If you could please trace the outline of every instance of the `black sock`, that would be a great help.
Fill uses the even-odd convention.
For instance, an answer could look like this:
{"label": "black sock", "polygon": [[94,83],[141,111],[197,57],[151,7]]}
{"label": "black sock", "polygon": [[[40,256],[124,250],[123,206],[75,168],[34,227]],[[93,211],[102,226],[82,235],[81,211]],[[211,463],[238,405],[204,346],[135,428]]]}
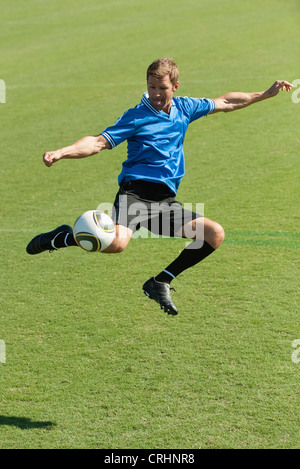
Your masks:
{"label": "black sock", "polygon": [[204,241],[194,241],[185,248],[177,258],[167,267],[160,274],[155,277],[156,280],[160,282],[170,283],[173,279],[185,270],[195,265],[201,261],[216,250],[212,246]]}
{"label": "black sock", "polygon": [[66,233],[68,234],[62,232],[57,235],[54,240],[54,247],[58,249],[71,246],[78,246],[76,242],[72,233]]}

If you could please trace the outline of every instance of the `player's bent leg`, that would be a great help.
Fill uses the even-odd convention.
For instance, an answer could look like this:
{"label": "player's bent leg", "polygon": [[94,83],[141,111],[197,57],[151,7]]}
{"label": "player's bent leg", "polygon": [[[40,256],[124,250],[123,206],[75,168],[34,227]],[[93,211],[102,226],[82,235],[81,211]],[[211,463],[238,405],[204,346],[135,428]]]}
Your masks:
{"label": "player's bent leg", "polygon": [[133,232],[131,229],[125,226],[121,225],[116,225],[116,233],[115,237],[113,241],[109,247],[102,251],[104,253],[119,253],[123,251],[127,246],[132,236]]}
{"label": "player's bent leg", "polygon": [[215,251],[221,245],[225,237],[225,233],[223,228],[220,224],[209,219],[205,217],[201,217],[193,220],[188,223],[182,228],[181,232],[177,233],[178,236],[182,236],[184,238],[188,238],[199,241],[201,240],[207,242]]}
{"label": "player's bent leg", "polygon": [[[224,231],[221,225],[206,218],[200,217],[191,221],[181,228],[175,235],[179,237],[194,239],[180,254],[176,259],[154,278],[149,280],[143,287],[144,291],[150,298],[154,298],[164,307],[168,302],[169,311],[178,312],[170,297],[170,284],[179,274],[197,264],[213,253],[221,244],[224,239]],[[147,291],[144,287],[149,284],[151,287],[151,291]]]}
{"label": "player's bent leg", "polygon": [[207,218],[204,218],[204,241],[211,245],[214,249],[217,249],[221,245],[224,240],[225,236],[225,232],[222,226],[218,223],[211,220]]}

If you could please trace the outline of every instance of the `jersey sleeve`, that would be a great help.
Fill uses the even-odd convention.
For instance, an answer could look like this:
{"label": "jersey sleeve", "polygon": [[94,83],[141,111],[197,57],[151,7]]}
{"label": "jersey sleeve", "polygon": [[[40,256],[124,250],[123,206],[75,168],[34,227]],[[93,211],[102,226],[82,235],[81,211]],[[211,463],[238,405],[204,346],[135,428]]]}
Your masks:
{"label": "jersey sleeve", "polygon": [[106,128],[101,134],[107,139],[111,146],[111,149],[122,143],[124,141],[131,137],[135,134],[135,121],[131,112],[128,110],[119,118],[117,120],[114,125]]}
{"label": "jersey sleeve", "polygon": [[190,123],[204,116],[205,116],[214,111],[215,107],[215,103],[212,99],[204,98],[194,98],[184,97],[186,98],[181,98],[183,99],[182,103],[185,108],[185,109],[189,116],[189,119]]}

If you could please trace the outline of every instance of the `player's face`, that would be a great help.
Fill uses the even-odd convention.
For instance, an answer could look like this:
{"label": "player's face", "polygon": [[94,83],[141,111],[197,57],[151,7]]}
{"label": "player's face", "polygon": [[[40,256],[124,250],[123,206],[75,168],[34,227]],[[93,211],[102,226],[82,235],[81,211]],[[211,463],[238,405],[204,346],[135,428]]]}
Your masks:
{"label": "player's face", "polygon": [[172,83],[168,75],[162,78],[157,78],[150,76],[147,84],[150,103],[157,111],[163,111],[169,114],[171,109],[172,101],[174,93],[178,88],[179,84],[178,81],[174,86]]}

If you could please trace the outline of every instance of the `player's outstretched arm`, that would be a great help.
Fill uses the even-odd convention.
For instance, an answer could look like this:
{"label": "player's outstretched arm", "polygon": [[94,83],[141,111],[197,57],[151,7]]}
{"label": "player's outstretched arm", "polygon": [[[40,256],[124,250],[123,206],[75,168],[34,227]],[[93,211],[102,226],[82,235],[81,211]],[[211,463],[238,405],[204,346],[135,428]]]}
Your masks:
{"label": "player's outstretched arm", "polygon": [[44,153],[43,158],[44,163],[47,167],[51,167],[54,163],[62,159],[73,159],[84,158],[96,154],[105,149],[111,148],[109,142],[101,135],[96,136],[87,136],[79,140],[71,145],[57,150]]}
{"label": "player's outstretched arm", "polygon": [[248,106],[255,103],[275,96],[282,90],[291,91],[292,86],[288,81],[277,80],[268,90],[260,92],[245,93],[239,92],[234,92],[225,94],[213,100],[215,103],[215,110],[211,113],[224,112],[229,112],[247,107]]}

